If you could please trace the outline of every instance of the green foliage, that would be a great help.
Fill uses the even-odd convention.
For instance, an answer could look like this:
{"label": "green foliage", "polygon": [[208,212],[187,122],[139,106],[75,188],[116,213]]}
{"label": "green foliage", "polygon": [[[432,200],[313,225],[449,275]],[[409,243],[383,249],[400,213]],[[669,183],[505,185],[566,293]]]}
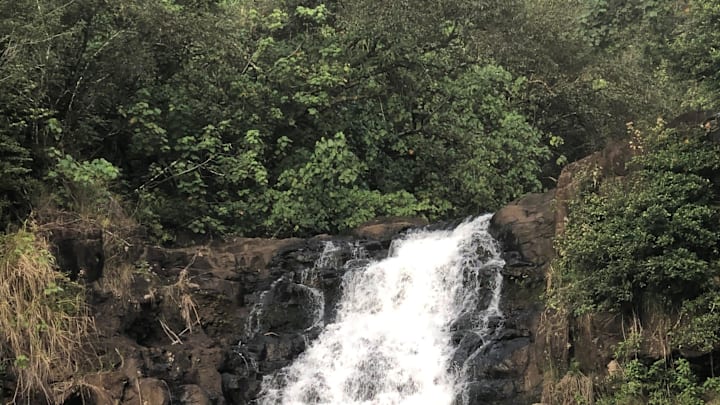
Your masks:
{"label": "green foliage", "polygon": [[[717,203],[720,189],[720,146],[712,139],[713,133],[697,128],[665,129],[661,123],[646,133],[629,126],[637,156],[629,164],[630,173],[622,178],[602,179],[601,168],[589,168],[581,182],[578,197],[571,205],[565,233],[557,243],[558,258],[553,265],[554,273],[553,288],[549,293],[550,303],[568,309],[575,315],[604,311],[649,315],[647,303],[658,299],[664,306],[650,310],[677,315],[675,325],[669,333],[669,353],[713,353],[720,343],[720,320],[716,313],[720,271],[720,235],[716,230],[720,215],[720,208]],[[620,374],[610,379],[606,395],[597,401],[602,404],[701,404],[717,393],[718,379],[702,380],[713,373],[707,370],[693,370],[687,360],[680,358],[671,363],[666,357],[651,363],[640,356],[647,352],[643,333],[635,332],[616,347],[615,356],[622,366]]]}
{"label": "green foliage", "polygon": [[[23,0],[0,6],[0,154],[1,159],[0,204],[5,214],[19,215],[36,190],[33,180],[49,177],[64,184],[57,193],[66,206],[78,206],[78,189],[92,197],[90,181],[103,193],[109,187],[134,204],[137,217],[160,239],[171,240],[174,233],[266,235],[338,231],[378,214],[411,213],[432,219],[491,211],[526,192],[551,185],[561,165],[599,147],[633,115],[664,112],[680,92],[667,71],[643,60],[645,53],[622,46],[588,47],[588,38],[607,21],[620,28],[602,41],[628,42],[631,16],[642,12],[641,37],[658,44],[659,33],[652,30],[653,10],[662,18],[667,14],[664,2],[625,5],[544,0],[420,2],[412,5],[374,0],[311,3],[276,1],[175,1],[123,0],[113,3],[98,1]],[[332,162],[353,173],[350,181],[336,179],[316,174]],[[338,149],[330,144],[340,132],[345,140],[338,156],[322,156]],[[93,177],[112,167],[120,171],[113,181]],[[60,156],[45,153],[50,147],[62,152]]]}
{"label": "green foliage", "polygon": [[[422,214],[433,218],[491,210],[523,193],[540,188],[537,178],[541,163],[548,157],[545,134],[531,125],[518,104],[525,81],[465,52],[471,37],[460,35],[460,21],[452,24],[446,18],[461,16],[452,6],[438,14],[414,15],[437,23],[402,29],[399,37],[375,36],[377,26],[358,23],[367,19],[362,7],[347,15],[348,8],[335,9],[321,4],[316,6],[267,4],[252,8],[240,3],[226,3],[211,14],[189,14],[186,9],[169,12],[181,24],[168,32],[187,37],[193,51],[166,80],[150,82],[120,107],[119,137],[127,141],[125,158],[117,161],[127,184],[140,198],[142,220],[162,235],[162,229],[186,229],[196,233],[284,234],[342,230],[380,214]],[[378,3],[387,19],[399,19],[410,10]],[[210,32],[196,32],[185,19],[199,26],[221,19],[226,27]],[[342,147],[334,144],[338,133],[343,133]]]}
{"label": "green foliage", "polygon": [[671,50],[673,54],[673,64],[681,75],[699,81],[709,97],[711,104],[717,105],[720,101],[717,94],[720,87],[720,40],[720,34],[716,28],[718,19],[720,15],[720,2],[713,0],[693,0],[688,2],[682,10],[683,21],[680,25],[672,42]]}
{"label": "green foliage", "polygon": [[648,365],[638,359],[634,359],[624,364],[622,376],[611,383],[618,388],[610,395],[598,399],[597,403],[601,405],[614,405],[644,403],[652,405],[700,405],[705,404],[707,395],[717,393],[716,388],[720,378],[711,378],[701,383],[693,371],[689,362],[681,358],[669,364],[664,360],[660,360]]}
{"label": "green foliage", "polygon": [[648,137],[642,147],[645,151],[632,162],[637,169],[624,179],[607,181],[599,185],[593,181],[572,207],[565,234],[558,244],[559,261],[555,265],[562,287],[555,296],[572,303],[576,314],[598,310],[618,310],[638,307],[644,295],[653,294],[663,298],[668,307],[676,307],[685,300],[693,299],[718,287],[713,280],[719,275],[718,251],[720,236],[715,229],[720,216],[715,202],[719,185],[713,175],[720,164],[720,146],[709,141],[704,131],[677,132],[659,129]]}
{"label": "green foliage", "polygon": [[118,178],[120,174],[119,169],[103,158],[77,162],[71,155],[65,155],[54,149],[50,153],[57,157],[57,165],[47,173],[48,178],[57,182],[56,196],[60,205],[83,213],[88,208],[98,207],[102,202],[111,198],[110,186],[112,182]]}
{"label": "green foliage", "polygon": [[705,353],[712,352],[715,348],[720,347],[720,315],[717,310],[720,306],[720,296],[715,289],[694,299],[683,302],[678,328],[672,331],[670,335],[672,345],[680,349],[689,350]]}
{"label": "green foliage", "polygon": [[[524,96],[523,110],[532,125],[561,138],[563,142],[552,149],[553,159],[543,166],[543,184],[552,185],[561,165],[581,158],[603,147],[608,140],[623,137],[625,122],[643,120],[654,122],[656,116],[672,116],[681,106],[686,84],[670,74],[667,61],[655,55],[664,43],[652,20],[633,21],[606,41],[610,46],[600,47],[591,45],[594,27],[601,29],[611,29],[610,17],[590,16],[601,9],[607,15],[624,14],[626,9],[636,7],[649,9],[666,7],[663,2],[576,1],[556,0],[528,1],[509,1],[492,7],[499,15],[490,23],[479,26],[474,44],[481,53],[488,56],[515,76],[528,78]],[[671,30],[674,24],[658,25],[664,30]]]}
{"label": "green foliage", "polygon": [[15,140],[0,132],[0,228],[8,220],[12,212],[16,210],[19,202],[25,200],[29,191],[28,189],[32,184],[29,165],[31,159],[29,151],[23,147]]}
{"label": "green foliage", "polygon": [[654,0],[646,1],[636,0],[630,1],[608,0],[593,0],[588,2],[581,18],[584,33],[587,39],[593,46],[602,47],[621,47],[629,44],[642,47],[657,46],[670,34],[674,9],[677,8],[677,3],[669,0]]}
{"label": "green foliage", "polygon": [[487,65],[473,68],[454,79],[441,82],[438,90],[426,103],[425,107],[431,112],[425,125],[427,135],[412,138],[411,146],[417,159],[423,159],[421,168],[424,179],[421,183],[427,186],[423,193],[440,195],[461,213],[498,209],[504,203],[518,197],[527,191],[536,191],[541,187],[538,178],[541,163],[549,157],[549,149],[544,143],[544,134],[528,123],[526,118],[515,105],[525,85],[524,79],[514,79],[509,72],[499,66]]}
{"label": "green foliage", "polygon": [[312,157],[304,166],[296,170],[290,169],[283,172],[278,181],[278,190],[273,190],[273,208],[266,225],[271,229],[276,228],[278,232],[334,231],[338,229],[343,230],[356,226],[379,215],[414,215],[428,205],[417,202],[413,195],[406,192],[383,194],[377,191],[367,189],[362,183],[362,177],[367,168],[348,148],[344,133],[337,133],[333,139],[321,138],[316,144]]}

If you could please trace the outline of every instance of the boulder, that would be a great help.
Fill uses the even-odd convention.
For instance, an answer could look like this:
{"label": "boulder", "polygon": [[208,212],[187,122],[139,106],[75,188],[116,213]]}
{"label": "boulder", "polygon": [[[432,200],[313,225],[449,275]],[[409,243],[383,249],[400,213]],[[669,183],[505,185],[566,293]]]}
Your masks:
{"label": "boulder", "polygon": [[205,391],[199,386],[194,384],[186,385],[181,387],[180,404],[185,405],[212,405],[213,403],[210,399]]}
{"label": "boulder", "polygon": [[555,236],[564,234],[565,223],[568,217],[568,203],[576,197],[583,181],[600,182],[604,179],[612,177],[625,176],[628,172],[628,164],[636,152],[628,141],[617,141],[609,144],[602,150],[594,153],[582,159],[567,165],[562,171],[558,179],[555,195],[554,213],[555,217]]}
{"label": "boulder", "polygon": [[122,402],[123,405],[143,405],[147,404],[160,405],[170,405],[171,401],[171,396],[168,384],[161,380],[156,378],[142,378],[135,381],[134,387],[128,387],[125,397]]}
{"label": "boulder", "polygon": [[545,264],[554,257],[553,240],[555,229],[555,217],[553,207],[554,190],[539,194],[529,194],[524,197],[509,204],[500,210],[493,216],[491,224],[491,232],[495,238],[501,242],[505,251],[517,251],[520,255],[521,259],[536,266]]}
{"label": "boulder", "polygon": [[378,240],[388,240],[397,234],[408,229],[422,227],[428,225],[427,219],[416,217],[381,217],[365,223],[352,230],[351,233],[354,237]]}

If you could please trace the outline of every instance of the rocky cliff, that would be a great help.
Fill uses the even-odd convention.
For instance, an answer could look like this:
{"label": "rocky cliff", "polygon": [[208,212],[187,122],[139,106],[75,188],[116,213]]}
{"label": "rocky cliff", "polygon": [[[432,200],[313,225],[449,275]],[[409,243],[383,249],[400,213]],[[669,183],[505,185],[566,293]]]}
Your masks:
{"label": "rocky cliff", "polygon": [[[320,331],[318,320],[332,321],[344,271],[385,256],[393,238],[407,229],[428,224],[409,218],[385,218],[368,224],[343,237],[320,236],[308,239],[229,239],[181,249],[131,246],[132,270],[118,290],[104,285],[100,264],[108,265],[107,252],[102,252],[102,233],[70,235],[62,231],[56,241],[58,262],[71,273],[83,268],[95,268],[86,281],[99,333],[96,348],[104,371],[71,380],[72,388],[57,403],[176,404],[251,404],[259,391],[263,377],[289,364]],[[603,342],[583,342],[583,336],[570,336],[573,329],[563,318],[554,320],[542,302],[556,234],[562,232],[568,199],[574,194],[574,178],[597,170],[606,175],[622,175],[630,149],[619,144],[568,166],[559,179],[558,188],[541,194],[531,194],[502,208],[493,218],[491,232],[503,244],[506,263],[501,308],[505,315],[504,326],[483,349],[483,355],[469,360],[470,404],[517,404],[538,402],[543,391],[544,371],[549,360],[567,361],[573,342],[588,343],[584,359],[581,349],[572,354],[602,367],[607,363],[600,350],[588,349]],[[462,364],[483,343],[466,337],[459,321],[456,342],[458,346],[455,362]],[[322,291],[323,302],[319,302],[314,291]],[[94,267],[85,262],[93,258]]]}

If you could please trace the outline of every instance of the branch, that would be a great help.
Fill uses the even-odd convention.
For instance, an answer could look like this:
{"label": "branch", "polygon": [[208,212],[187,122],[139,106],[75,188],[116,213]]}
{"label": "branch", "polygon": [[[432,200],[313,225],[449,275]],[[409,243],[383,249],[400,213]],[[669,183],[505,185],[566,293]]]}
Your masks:
{"label": "branch", "polygon": [[[196,170],[200,168],[211,161],[219,155],[212,155],[204,161],[179,173],[170,176],[152,185],[151,187],[157,187],[157,186],[175,178],[182,176]],[[160,177],[174,166],[179,163],[179,160],[176,160],[154,177],[135,189],[135,192],[143,190],[153,181]]]}

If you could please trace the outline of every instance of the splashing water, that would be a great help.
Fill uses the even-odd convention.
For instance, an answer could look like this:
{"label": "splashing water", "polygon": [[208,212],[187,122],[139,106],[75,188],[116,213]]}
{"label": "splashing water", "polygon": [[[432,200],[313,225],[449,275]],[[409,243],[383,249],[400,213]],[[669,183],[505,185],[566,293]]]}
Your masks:
{"label": "splashing water", "polygon": [[[476,332],[482,336],[488,333],[488,318],[502,316],[499,307],[502,262],[498,246],[487,231],[490,214],[460,225],[453,231],[427,231],[412,233],[394,245],[391,257],[368,265],[365,269],[348,270],[343,279],[343,294],[335,322],[326,326],[323,332],[295,362],[264,381],[259,403],[263,405],[282,404],[375,404],[379,405],[424,404],[450,405],[458,398],[463,385],[463,371],[450,366],[454,349],[451,343],[451,324],[462,315],[470,315]],[[493,291],[489,306],[485,310],[480,309],[480,290],[488,287]],[[489,271],[491,280],[486,287],[482,286],[483,273],[486,279]]]}

